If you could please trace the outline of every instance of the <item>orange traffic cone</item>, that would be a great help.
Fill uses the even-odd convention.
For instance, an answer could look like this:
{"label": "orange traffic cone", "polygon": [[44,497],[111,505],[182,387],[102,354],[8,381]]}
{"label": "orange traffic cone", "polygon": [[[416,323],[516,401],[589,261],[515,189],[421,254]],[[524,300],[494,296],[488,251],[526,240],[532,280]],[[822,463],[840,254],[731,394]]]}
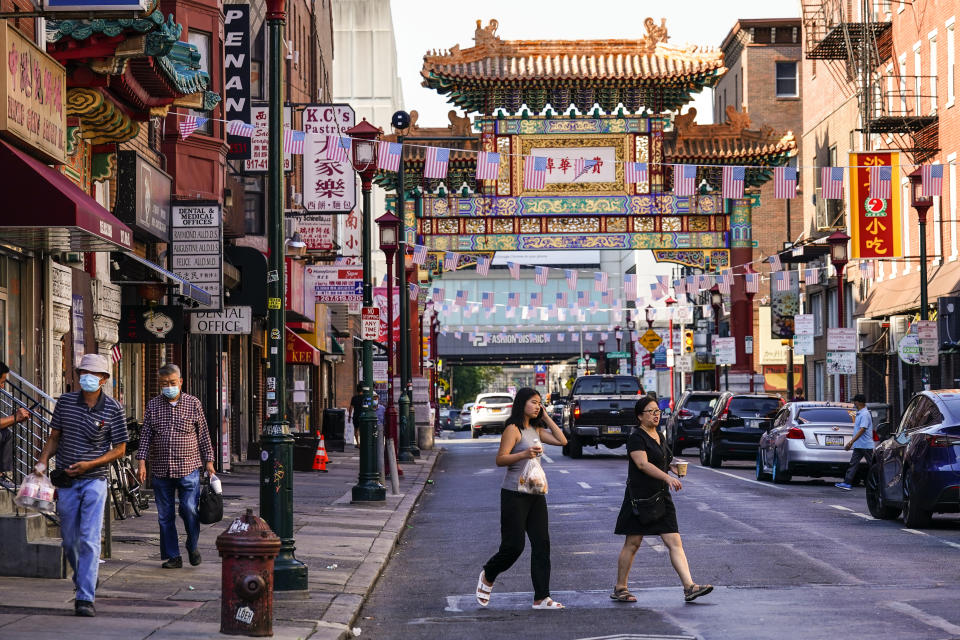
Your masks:
{"label": "orange traffic cone", "polygon": [[315,471],[327,472],[326,465],[328,460],[322,436],[321,436],[316,453],[312,469]]}
{"label": "orange traffic cone", "polygon": [[319,445],[318,450],[322,452],[323,456],[325,462],[331,462],[326,451],[324,438],[322,434],[318,432],[319,441]]}

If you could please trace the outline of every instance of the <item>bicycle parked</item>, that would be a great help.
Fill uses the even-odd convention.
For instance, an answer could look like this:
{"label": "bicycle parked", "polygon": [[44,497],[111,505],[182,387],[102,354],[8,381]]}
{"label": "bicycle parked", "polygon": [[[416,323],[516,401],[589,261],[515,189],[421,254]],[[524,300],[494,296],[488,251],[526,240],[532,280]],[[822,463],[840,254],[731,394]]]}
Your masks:
{"label": "bicycle parked", "polygon": [[139,443],[141,426],[133,417],[127,420],[128,439],[126,455],[113,461],[110,466],[110,486],[111,498],[117,519],[122,520],[127,517],[129,508],[135,517],[139,517],[142,510],[149,508],[149,500],[142,487],[130,458],[136,453]]}

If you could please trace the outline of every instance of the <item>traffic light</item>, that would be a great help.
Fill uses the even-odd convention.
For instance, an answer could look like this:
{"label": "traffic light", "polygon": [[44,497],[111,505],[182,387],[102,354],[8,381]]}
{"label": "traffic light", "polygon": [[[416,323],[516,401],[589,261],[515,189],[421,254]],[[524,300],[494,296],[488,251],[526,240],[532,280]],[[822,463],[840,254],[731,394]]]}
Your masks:
{"label": "traffic light", "polygon": [[688,330],[684,330],[683,349],[683,353],[688,354],[692,354],[694,351],[694,334],[693,330],[686,329]]}

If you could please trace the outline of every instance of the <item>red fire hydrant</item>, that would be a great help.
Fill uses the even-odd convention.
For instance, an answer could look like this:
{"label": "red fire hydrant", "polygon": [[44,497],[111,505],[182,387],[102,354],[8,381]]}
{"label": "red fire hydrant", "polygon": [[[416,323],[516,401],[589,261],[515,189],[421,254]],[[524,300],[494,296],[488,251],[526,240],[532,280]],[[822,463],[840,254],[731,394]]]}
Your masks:
{"label": "red fire hydrant", "polygon": [[222,559],[221,633],[259,637],[272,635],[273,581],[274,561],[281,547],[281,541],[264,520],[254,515],[251,509],[247,509],[244,515],[235,519],[227,530],[217,537],[216,546]]}

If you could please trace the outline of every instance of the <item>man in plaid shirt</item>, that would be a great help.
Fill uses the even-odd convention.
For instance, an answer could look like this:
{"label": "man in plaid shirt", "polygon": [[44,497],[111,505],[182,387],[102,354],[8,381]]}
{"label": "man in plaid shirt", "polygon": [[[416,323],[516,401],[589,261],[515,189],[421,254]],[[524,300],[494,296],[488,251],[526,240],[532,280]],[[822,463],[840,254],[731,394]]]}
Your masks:
{"label": "man in plaid shirt", "polygon": [[160,529],[162,568],[182,568],[174,508],[175,494],[179,494],[179,512],[184,522],[187,537],[186,544],[190,565],[200,565],[201,556],[198,550],[199,526],[198,509],[201,468],[205,467],[207,473],[212,477],[215,473],[211,441],[202,405],[196,397],[181,392],[182,380],[179,366],[167,363],[157,371],[162,394],[150,400],[146,408],[137,456],[139,462],[138,475],[142,484],[146,478],[146,461],[149,460]]}

